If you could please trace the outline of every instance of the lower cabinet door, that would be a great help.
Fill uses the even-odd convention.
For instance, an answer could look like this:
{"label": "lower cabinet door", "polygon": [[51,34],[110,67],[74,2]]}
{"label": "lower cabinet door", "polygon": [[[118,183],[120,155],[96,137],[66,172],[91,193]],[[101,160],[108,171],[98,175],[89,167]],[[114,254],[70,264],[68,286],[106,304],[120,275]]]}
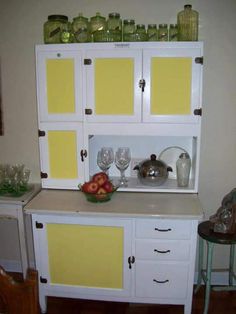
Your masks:
{"label": "lower cabinet door", "polygon": [[[128,220],[119,220],[93,218],[59,217],[46,216],[42,217],[36,215],[34,217],[35,238],[37,267],[40,273],[40,277],[46,279],[47,283],[41,283],[47,285],[47,290],[51,291],[60,289],[83,294],[114,295],[114,296],[125,295],[129,295],[130,289],[130,277],[131,273],[128,263],[128,259],[131,249],[131,222]],[[40,223],[42,228],[37,228]]]}
{"label": "lower cabinet door", "polygon": [[186,298],[187,291],[188,277],[188,263],[153,262],[143,261],[136,261],[136,282],[135,289],[137,298],[138,297],[171,299],[180,298]]}

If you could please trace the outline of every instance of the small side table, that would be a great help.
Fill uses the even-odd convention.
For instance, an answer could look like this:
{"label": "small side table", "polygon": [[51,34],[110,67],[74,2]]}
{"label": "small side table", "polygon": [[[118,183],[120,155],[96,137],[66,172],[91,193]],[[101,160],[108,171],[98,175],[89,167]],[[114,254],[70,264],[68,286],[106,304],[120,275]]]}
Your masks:
{"label": "small side table", "polygon": [[20,197],[10,197],[0,196],[0,218],[6,219],[7,218],[13,219],[17,219],[20,248],[22,270],[24,278],[26,278],[27,269],[29,266],[27,246],[25,230],[24,215],[23,209],[26,204],[41,190],[41,185],[31,185],[29,191]]}
{"label": "small side table", "polygon": [[[235,246],[236,242],[236,233],[232,234],[227,234],[217,233],[213,232],[212,225],[211,221],[206,221],[199,224],[198,228],[199,242],[199,250],[198,271],[198,275],[197,286],[195,290],[195,294],[201,286],[202,279],[206,285],[204,310],[203,314],[207,314],[210,300],[211,281],[212,263],[213,251],[215,244],[226,245],[230,245],[230,251],[229,270],[228,268],[229,274],[229,286],[224,286],[214,287],[213,289],[217,291],[229,291],[236,290],[236,286],[234,286],[234,281],[236,278],[233,267],[234,267]],[[204,243],[204,239],[207,245],[207,260],[206,271],[203,267]]]}

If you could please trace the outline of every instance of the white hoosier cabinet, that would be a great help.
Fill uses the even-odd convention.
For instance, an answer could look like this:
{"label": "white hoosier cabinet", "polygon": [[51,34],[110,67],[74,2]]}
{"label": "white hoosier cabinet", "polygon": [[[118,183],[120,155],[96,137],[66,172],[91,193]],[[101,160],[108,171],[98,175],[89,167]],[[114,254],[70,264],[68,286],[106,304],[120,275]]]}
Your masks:
{"label": "white hoosier cabinet", "polygon": [[[201,128],[203,43],[198,42],[116,43],[41,45],[36,47],[36,61],[39,137],[42,185],[43,189],[25,208],[26,212],[32,215],[36,263],[40,280],[39,287],[41,309],[46,312],[46,296],[61,296],[90,299],[146,303],[183,304],[185,314],[191,314],[192,296],[198,222],[202,217],[202,210],[197,196],[198,188]],[[119,189],[110,202],[99,204],[89,203],[78,190],[78,184],[89,180],[92,175],[99,171],[96,160],[98,151],[104,146],[112,147],[114,151],[123,146],[130,148],[132,157],[130,165],[126,172],[128,179],[128,186]],[[173,170],[164,184],[157,186],[141,185],[133,168],[136,162],[149,158],[151,154],[161,155],[163,159]],[[188,187],[178,187],[175,166],[180,151],[186,151],[191,159],[190,181]],[[108,171],[115,185],[119,177],[119,173],[114,164]]]}

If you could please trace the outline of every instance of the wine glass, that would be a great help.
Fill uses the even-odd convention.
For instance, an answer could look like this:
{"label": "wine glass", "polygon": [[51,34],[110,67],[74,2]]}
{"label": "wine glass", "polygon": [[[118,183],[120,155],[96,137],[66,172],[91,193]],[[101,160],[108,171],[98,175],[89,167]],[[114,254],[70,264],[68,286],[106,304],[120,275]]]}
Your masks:
{"label": "wine glass", "polygon": [[115,154],[115,161],[116,167],[120,170],[120,174],[121,176],[119,182],[120,182],[120,186],[124,186],[125,187],[129,185],[127,183],[128,181],[125,176],[125,171],[128,167],[130,163],[131,159],[131,155],[130,150],[128,147],[119,147]]}
{"label": "wine glass", "polygon": [[108,172],[111,165],[114,161],[114,153],[112,148],[110,147],[102,147],[100,151],[98,151],[97,158],[97,164],[101,170],[105,172],[108,176]]}

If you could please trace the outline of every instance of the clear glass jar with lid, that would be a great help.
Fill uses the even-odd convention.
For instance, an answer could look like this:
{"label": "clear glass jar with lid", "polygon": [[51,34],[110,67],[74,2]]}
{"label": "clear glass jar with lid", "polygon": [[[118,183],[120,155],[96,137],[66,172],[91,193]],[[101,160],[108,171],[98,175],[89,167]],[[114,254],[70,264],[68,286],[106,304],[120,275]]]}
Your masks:
{"label": "clear glass jar with lid", "polygon": [[157,41],[158,39],[158,34],[157,25],[155,24],[148,24],[147,33],[147,40],[150,41]]}
{"label": "clear glass jar with lid", "polygon": [[177,182],[177,183],[179,187],[187,187],[189,184],[189,178],[191,166],[191,160],[189,155],[186,151],[185,153],[181,153],[181,154],[179,157],[179,158],[176,163]]}
{"label": "clear glass jar with lid", "polygon": [[96,15],[90,18],[90,29],[93,41],[95,32],[100,31],[105,31],[107,28],[106,18],[102,16],[101,15],[98,11],[96,14]]}
{"label": "clear glass jar with lid", "polygon": [[135,20],[133,19],[125,19],[123,22],[123,41],[135,41]]}
{"label": "clear glass jar with lid", "polygon": [[193,10],[192,9],[192,5],[188,4],[184,6],[184,10],[180,11],[177,15],[178,33],[178,40],[181,41],[197,41],[198,39],[198,23],[199,15],[197,11]]}
{"label": "clear glass jar with lid", "polygon": [[61,35],[63,27],[64,26],[68,24],[68,17],[64,15],[50,15],[49,14],[48,19],[44,24],[44,43],[47,44],[54,44],[61,43]]}
{"label": "clear glass jar with lid", "polygon": [[108,16],[107,25],[107,29],[109,33],[110,41],[121,41],[122,39],[122,21],[120,17],[120,15],[121,14],[113,12],[115,13],[110,13]]}
{"label": "clear glass jar with lid", "polygon": [[147,35],[146,31],[145,26],[144,24],[137,24],[136,27],[136,41],[147,41]]}
{"label": "clear glass jar with lid", "polygon": [[72,26],[73,33],[75,41],[76,42],[81,42],[79,43],[86,42],[90,42],[91,40],[91,36],[89,28],[89,22],[88,18],[84,17],[82,13],[79,13],[78,16],[73,19]]}

